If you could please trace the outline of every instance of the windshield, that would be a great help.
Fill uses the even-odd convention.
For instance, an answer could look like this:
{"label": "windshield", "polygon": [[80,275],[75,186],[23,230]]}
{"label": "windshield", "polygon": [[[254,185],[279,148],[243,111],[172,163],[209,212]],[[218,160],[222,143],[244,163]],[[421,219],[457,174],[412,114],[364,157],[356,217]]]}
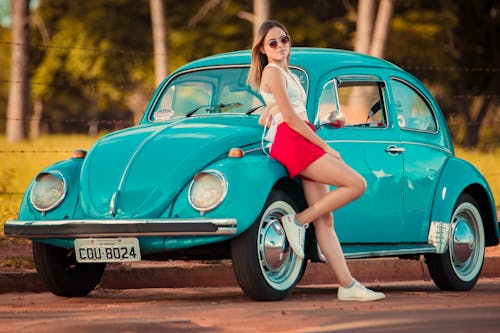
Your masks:
{"label": "windshield", "polygon": [[200,115],[206,115],[226,113],[238,114],[244,114],[249,110],[265,103],[258,93],[252,90],[246,83],[248,72],[248,67],[237,67],[235,68],[205,69],[181,74],[175,77],[162,92],[160,98],[156,104],[153,112],[150,117],[150,121],[163,121],[173,118]]}
{"label": "windshield", "polygon": [[[228,114],[244,114],[253,110],[255,115],[262,112],[264,108],[257,108],[265,104],[261,96],[246,84],[249,67],[231,67],[203,69],[182,73],[173,78],[163,90],[149,117],[149,121],[160,122],[174,118],[183,117]],[[294,73],[298,74],[304,86],[307,86],[304,73],[297,69],[292,69]]]}

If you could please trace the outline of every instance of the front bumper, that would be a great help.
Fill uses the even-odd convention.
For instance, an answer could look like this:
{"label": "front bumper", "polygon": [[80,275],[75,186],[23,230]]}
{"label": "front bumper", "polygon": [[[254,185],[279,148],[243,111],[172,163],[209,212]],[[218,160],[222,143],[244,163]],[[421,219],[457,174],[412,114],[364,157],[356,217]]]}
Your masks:
{"label": "front bumper", "polygon": [[44,220],[22,221],[11,220],[6,222],[4,228],[4,235],[8,237],[14,237],[40,239],[57,238],[105,237],[146,236],[201,236],[232,235],[236,233],[237,219],[211,219],[201,218],[199,219],[170,219],[166,220],[152,219],[148,219],[134,220],[130,219],[96,220]]}

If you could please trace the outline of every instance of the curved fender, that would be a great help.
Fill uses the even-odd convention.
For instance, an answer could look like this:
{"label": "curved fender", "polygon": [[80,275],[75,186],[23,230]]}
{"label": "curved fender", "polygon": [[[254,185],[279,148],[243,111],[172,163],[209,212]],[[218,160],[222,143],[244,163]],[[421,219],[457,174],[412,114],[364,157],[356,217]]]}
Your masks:
{"label": "curved fender", "polygon": [[470,163],[458,158],[451,158],[444,167],[437,186],[432,208],[431,221],[441,223],[449,223],[457,200],[461,193],[470,186],[479,186],[486,193],[488,203],[483,203],[488,209],[490,216],[485,220],[494,222],[493,228],[498,236],[498,225],[496,222],[496,212],[494,200],[491,190],[483,175]]}
{"label": "curved fender", "polygon": [[[237,219],[237,234],[241,234],[251,226],[260,213],[272,188],[280,178],[288,177],[286,169],[278,162],[266,156],[249,154],[241,158],[227,158],[216,162],[208,166],[203,170],[216,170],[222,173],[225,177],[228,184],[228,188],[226,197],[219,207],[209,212],[207,212],[203,215],[210,218],[227,218],[229,217]],[[200,213],[192,208],[189,204],[187,199],[189,186],[185,186],[187,187],[180,193],[172,210],[171,217],[187,217],[200,216]]]}
{"label": "curved fender", "polygon": [[77,205],[80,185],[79,177],[83,159],[74,159],[72,158],[55,163],[40,172],[56,171],[60,172],[63,176],[66,182],[66,196],[59,206],[54,209],[43,214],[33,208],[29,199],[31,190],[34,183],[34,178],[31,182],[26,191],[22,200],[18,217],[19,220],[42,220],[46,219],[51,220],[70,218],[74,218],[75,210]]}

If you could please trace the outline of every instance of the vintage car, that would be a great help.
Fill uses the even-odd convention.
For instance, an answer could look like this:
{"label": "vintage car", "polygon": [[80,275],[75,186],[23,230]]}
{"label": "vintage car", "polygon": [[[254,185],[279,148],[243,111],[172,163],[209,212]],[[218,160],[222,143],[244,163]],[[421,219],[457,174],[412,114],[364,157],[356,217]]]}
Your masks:
{"label": "vintage car", "polygon": [[[313,226],[307,230],[306,259],[299,260],[288,245],[280,220],[281,215],[304,209],[305,205],[300,179],[291,179],[282,165],[268,156],[269,146],[257,121],[265,105],[261,96],[246,84],[251,52],[247,50],[207,57],[187,64],[170,75],[159,85],[144,113],[139,125],[103,136],[88,152],[76,149],[69,159],[55,163],[36,175],[26,191],[17,220],[5,222],[5,236],[32,238],[34,259],[39,276],[52,293],[63,296],[84,296],[96,287],[108,262],[177,259],[231,259],[235,275],[244,293],[254,300],[281,300],[288,296],[302,277],[308,261],[326,261],[315,241]],[[344,160],[367,179],[368,189],[362,197],[335,212],[335,227],[347,258],[394,257],[417,259],[424,256],[433,280],[441,289],[462,291],[473,289],[482,269],[485,247],[499,244],[499,228],[493,195],[485,179],[474,166],[456,157],[447,125],[436,101],[419,80],[395,65],[383,60],[346,51],[314,48],[293,48],[291,56],[291,70],[297,74],[307,93],[307,112],[319,135],[341,154]]]}

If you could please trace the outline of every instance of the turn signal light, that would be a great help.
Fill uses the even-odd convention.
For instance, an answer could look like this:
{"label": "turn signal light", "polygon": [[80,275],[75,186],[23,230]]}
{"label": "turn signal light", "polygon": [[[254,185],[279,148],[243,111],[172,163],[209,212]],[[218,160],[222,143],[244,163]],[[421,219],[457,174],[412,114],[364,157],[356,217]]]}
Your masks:
{"label": "turn signal light", "polygon": [[231,148],[228,153],[228,157],[233,158],[240,158],[244,156],[244,151],[240,148]]}
{"label": "turn signal light", "polygon": [[77,149],[72,151],[71,158],[78,159],[86,158],[85,157],[88,152],[82,149]]}

